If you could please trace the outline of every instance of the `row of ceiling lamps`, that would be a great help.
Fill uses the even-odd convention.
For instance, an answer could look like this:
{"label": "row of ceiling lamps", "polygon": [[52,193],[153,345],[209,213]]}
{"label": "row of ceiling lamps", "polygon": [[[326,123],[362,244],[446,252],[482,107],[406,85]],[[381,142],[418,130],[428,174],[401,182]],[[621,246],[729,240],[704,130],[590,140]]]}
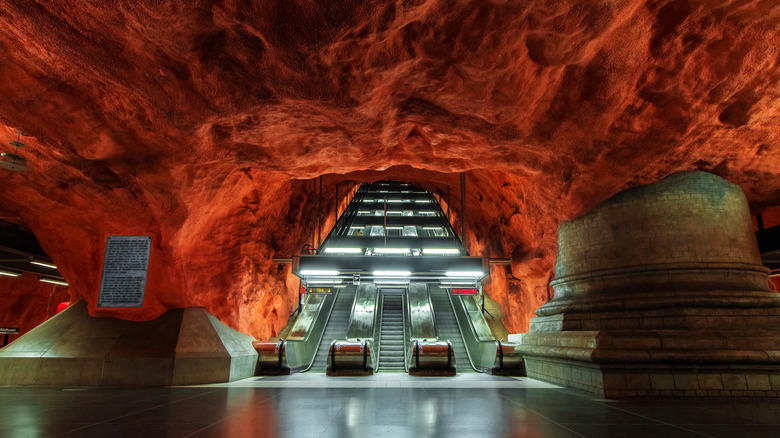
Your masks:
{"label": "row of ceiling lamps", "polygon": [[[460,254],[460,250],[456,248],[427,248],[422,250],[422,254],[427,255],[435,255]],[[328,247],[323,250],[324,253],[333,254],[360,254],[364,252],[365,248],[340,248]],[[407,254],[413,249],[409,248],[370,248],[374,254]]]}

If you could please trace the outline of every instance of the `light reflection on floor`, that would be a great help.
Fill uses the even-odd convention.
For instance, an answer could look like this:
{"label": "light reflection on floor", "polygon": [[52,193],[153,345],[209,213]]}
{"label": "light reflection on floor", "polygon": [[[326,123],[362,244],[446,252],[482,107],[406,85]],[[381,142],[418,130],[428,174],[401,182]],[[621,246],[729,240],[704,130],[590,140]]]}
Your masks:
{"label": "light reflection on floor", "polygon": [[253,378],[227,384],[166,388],[0,388],[0,437],[321,437],[517,437],[578,437],[627,436],[641,438],[722,436],[743,438],[776,436],[780,426],[780,400],[690,400],[608,401],[527,378],[506,378],[475,374],[452,378],[412,377],[402,374],[387,374],[368,377],[330,378],[323,375],[300,374],[286,377]]}

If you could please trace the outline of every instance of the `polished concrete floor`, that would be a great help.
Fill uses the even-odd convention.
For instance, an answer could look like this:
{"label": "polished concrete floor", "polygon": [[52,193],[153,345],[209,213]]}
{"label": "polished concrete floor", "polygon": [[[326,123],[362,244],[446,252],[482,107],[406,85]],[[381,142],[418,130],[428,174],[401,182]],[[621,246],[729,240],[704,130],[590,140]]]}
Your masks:
{"label": "polished concrete floor", "polygon": [[412,377],[402,374],[381,374],[369,377],[328,378],[322,375],[300,374],[294,376],[254,378],[226,384],[188,387],[127,389],[111,388],[50,388],[0,387],[0,437],[274,437],[278,436],[301,437],[627,437],[635,438],[708,437],[780,437],[780,401],[740,400],[692,400],[608,401],[527,378],[510,378],[463,374],[452,378]]}

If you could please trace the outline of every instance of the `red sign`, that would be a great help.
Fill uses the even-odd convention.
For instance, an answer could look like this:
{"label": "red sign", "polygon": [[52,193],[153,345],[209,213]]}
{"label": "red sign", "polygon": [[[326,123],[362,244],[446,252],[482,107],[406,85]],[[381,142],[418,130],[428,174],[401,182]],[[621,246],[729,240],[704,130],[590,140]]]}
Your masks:
{"label": "red sign", "polygon": [[478,291],[476,288],[453,288],[452,290],[452,294],[463,295],[476,295]]}

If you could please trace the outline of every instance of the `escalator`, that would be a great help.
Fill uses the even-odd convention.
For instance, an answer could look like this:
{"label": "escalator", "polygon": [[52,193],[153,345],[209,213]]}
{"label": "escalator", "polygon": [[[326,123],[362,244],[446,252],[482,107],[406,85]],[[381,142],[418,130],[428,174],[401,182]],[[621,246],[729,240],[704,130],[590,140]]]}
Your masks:
{"label": "escalator", "polygon": [[352,309],[356,293],[356,286],[340,288],[326,327],[312,365],[309,371],[325,373],[327,365],[327,358],[330,345],[334,339],[345,339]]}
{"label": "escalator", "polygon": [[381,322],[379,360],[378,372],[405,372],[404,330],[403,311],[403,295],[383,295],[383,306]]}
{"label": "escalator", "polygon": [[436,324],[436,330],[439,340],[449,340],[452,344],[456,367],[458,373],[476,372],[471,365],[466,349],[450,300],[449,293],[446,289],[430,285],[428,289],[430,292],[430,297]]}

